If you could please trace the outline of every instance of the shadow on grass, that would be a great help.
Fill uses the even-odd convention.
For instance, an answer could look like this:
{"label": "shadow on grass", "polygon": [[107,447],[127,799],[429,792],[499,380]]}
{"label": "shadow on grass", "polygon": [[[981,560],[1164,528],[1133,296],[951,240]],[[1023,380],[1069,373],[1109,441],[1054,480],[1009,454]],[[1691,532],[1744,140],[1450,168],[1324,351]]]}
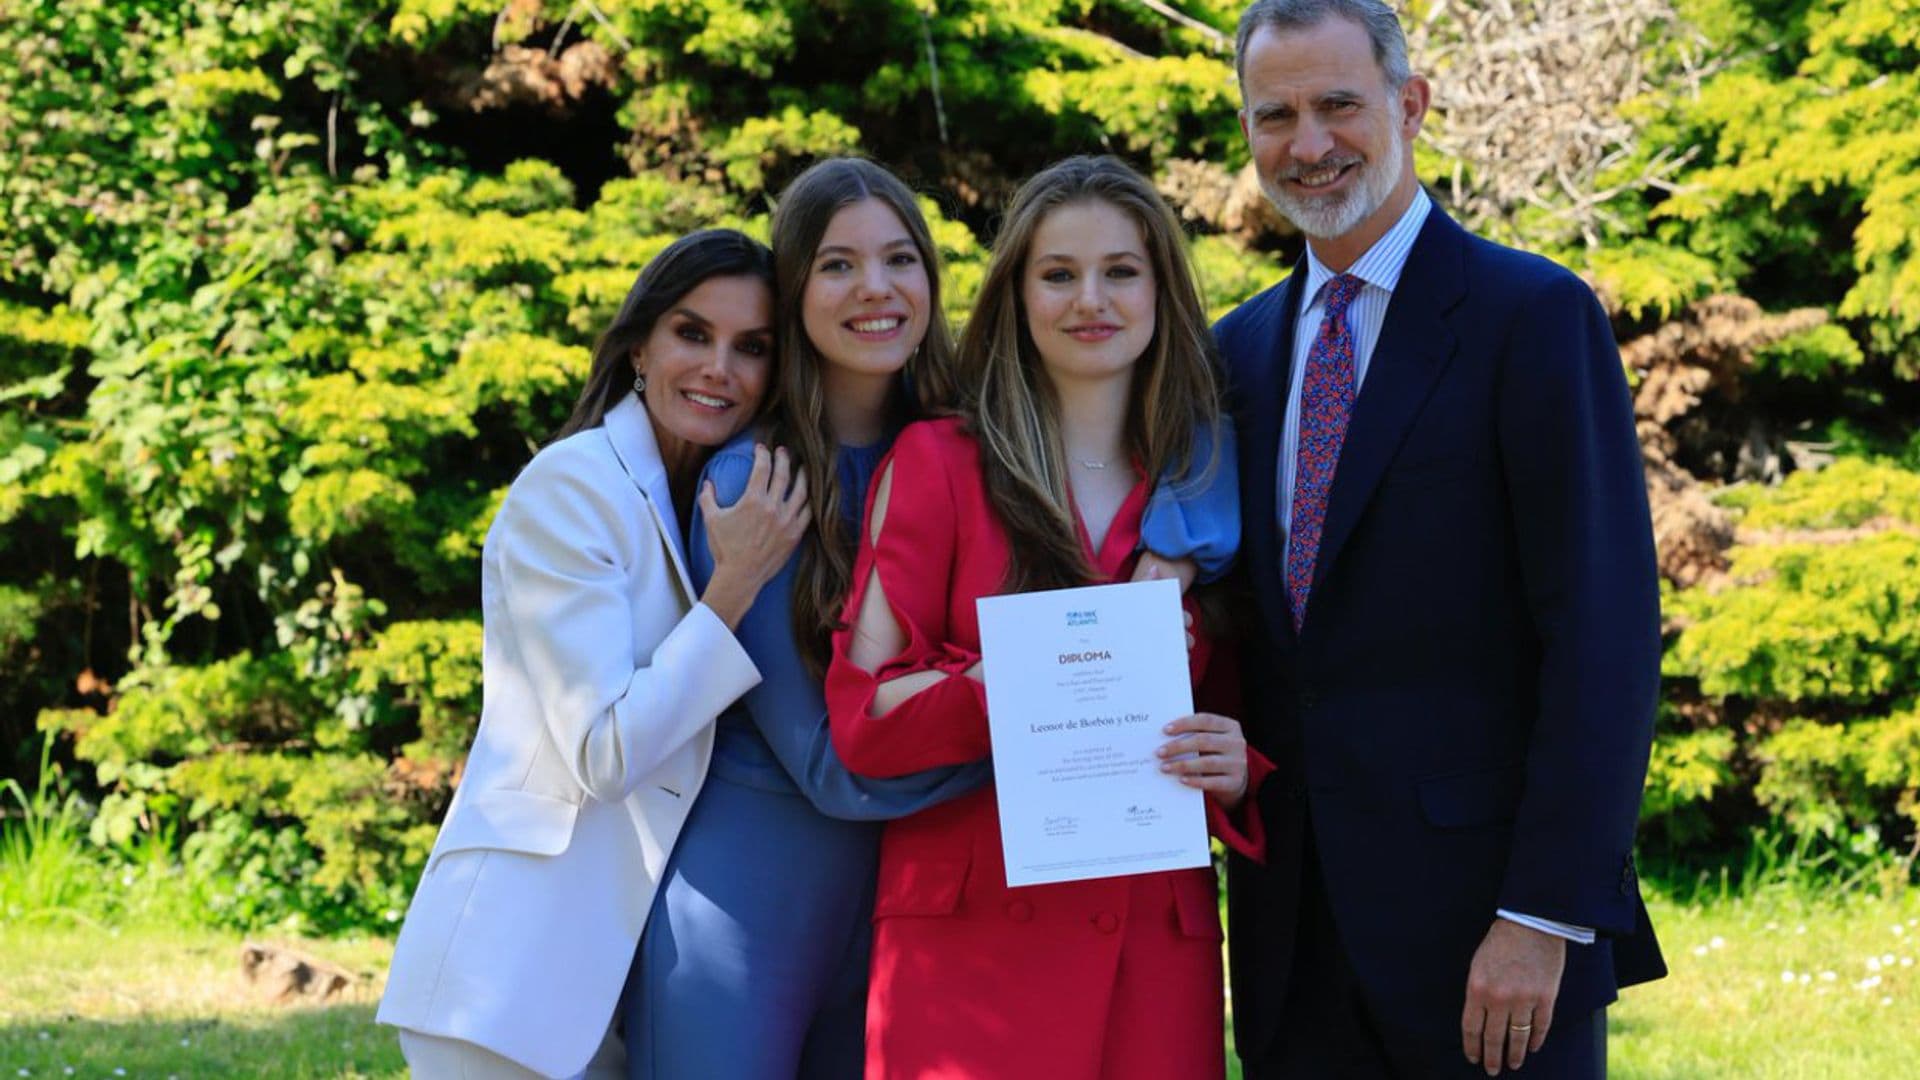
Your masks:
{"label": "shadow on grass", "polygon": [[247,1078],[399,1078],[405,1075],[404,1063],[391,1030],[374,1025],[372,1004],[352,1004],[218,1017],[124,1018],[100,1021],[72,1015],[0,1022],[0,1076],[12,1077]]}

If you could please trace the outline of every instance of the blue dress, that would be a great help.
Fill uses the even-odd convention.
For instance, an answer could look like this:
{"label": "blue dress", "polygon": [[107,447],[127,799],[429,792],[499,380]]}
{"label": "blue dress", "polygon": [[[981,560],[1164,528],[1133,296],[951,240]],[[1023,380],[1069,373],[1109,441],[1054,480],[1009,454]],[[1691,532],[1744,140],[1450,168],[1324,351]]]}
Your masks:
{"label": "blue dress", "polygon": [[[738,1080],[859,1077],[863,1072],[866,989],[880,825],[975,790],[992,778],[986,761],[882,781],[853,775],[842,765],[830,742],[822,686],[807,673],[792,635],[790,617],[796,555],[763,589],[735,632],[764,679],[718,719],[710,772],[675,846],[632,966],[623,1006],[629,1078],[643,1080],[713,1076]],[[1195,558],[1206,580],[1224,573],[1239,545],[1237,481],[1231,431],[1224,428],[1216,469],[1184,486],[1159,485],[1142,529],[1144,545],[1165,556]],[[891,444],[890,439],[867,447],[841,447],[836,464],[850,524],[857,529],[869,484]],[[748,432],[718,451],[704,469],[721,505],[731,505],[744,491],[752,467],[754,438]],[[688,548],[695,587],[703,592],[715,568],[702,517],[695,511]]]}

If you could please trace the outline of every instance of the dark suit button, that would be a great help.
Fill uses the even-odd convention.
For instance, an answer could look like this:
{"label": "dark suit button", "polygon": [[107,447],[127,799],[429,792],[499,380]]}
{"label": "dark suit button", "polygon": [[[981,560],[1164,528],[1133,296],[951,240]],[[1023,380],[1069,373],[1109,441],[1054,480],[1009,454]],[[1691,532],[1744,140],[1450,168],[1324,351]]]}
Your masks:
{"label": "dark suit button", "polygon": [[1289,798],[1295,802],[1301,802],[1305,800],[1307,792],[1305,784],[1296,783],[1289,787],[1287,793]]}
{"label": "dark suit button", "polygon": [[1096,916],[1092,921],[1097,930],[1104,934],[1114,934],[1119,927],[1119,921],[1116,915],[1103,912]]}

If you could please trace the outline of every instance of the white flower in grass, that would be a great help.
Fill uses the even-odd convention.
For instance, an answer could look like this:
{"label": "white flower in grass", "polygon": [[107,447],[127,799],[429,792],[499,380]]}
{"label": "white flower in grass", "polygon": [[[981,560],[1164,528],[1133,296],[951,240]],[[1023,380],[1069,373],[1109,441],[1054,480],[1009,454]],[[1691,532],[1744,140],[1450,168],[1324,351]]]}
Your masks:
{"label": "white flower in grass", "polygon": [[1701,957],[1707,956],[1708,948],[1705,946],[1695,946],[1692,951],[1694,956]]}
{"label": "white flower in grass", "polygon": [[1781,971],[1781,981],[1788,984],[1792,983],[1796,980],[1796,975],[1791,969]]}
{"label": "white flower in grass", "polygon": [[1812,975],[1808,973],[1800,973],[1797,977],[1797,982],[1801,985],[1808,985],[1812,980]]}
{"label": "white flower in grass", "polygon": [[1880,959],[1883,966],[1892,966],[1898,961],[1894,954],[1889,953],[1883,955]]}
{"label": "white flower in grass", "polygon": [[1906,928],[1901,924],[1896,923],[1891,926],[1891,930],[1894,935],[1898,936],[1903,934]]}
{"label": "white flower in grass", "polygon": [[1870,972],[1877,972],[1883,967],[1879,958],[1871,957],[1866,958],[1865,965],[1866,969]]}
{"label": "white flower in grass", "polygon": [[1914,959],[1910,956],[1902,956],[1899,961],[1901,967],[1912,967],[1914,964]]}
{"label": "white flower in grass", "polygon": [[1713,949],[1720,949],[1725,947],[1726,943],[1725,939],[1718,935],[1716,935],[1710,939],[1709,946]]}
{"label": "white flower in grass", "polygon": [[1807,927],[1805,924],[1801,924],[1796,927],[1796,934],[1803,935],[1807,933]]}
{"label": "white flower in grass", "polygon": [[1890,997],[1882,997],[1879,1003],[1883,1006],[1889,1006],[1893,1003],[1893,999]]}
{"label": "white flower in grass", "polygon": [[1837,980],[1837,973],[1830,970],[1819,972],[1819,977],[1822,982],[1833,982]]}
{"label": "white flower in grass", "polygon": [[114,1076],[126,1076],[126,1070],[122,1067],[115,1067],[112,1071]]}

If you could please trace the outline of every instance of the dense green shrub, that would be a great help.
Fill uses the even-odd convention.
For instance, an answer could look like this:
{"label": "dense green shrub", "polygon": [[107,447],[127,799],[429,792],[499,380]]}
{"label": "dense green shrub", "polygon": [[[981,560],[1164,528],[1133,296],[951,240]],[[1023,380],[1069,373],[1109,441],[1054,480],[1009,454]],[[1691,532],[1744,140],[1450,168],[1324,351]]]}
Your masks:
{"label": "dense green shrub", "polygon": [[[1132,0],[961,0],[955,3],[625,0],[248,0],[0,0],[0,493],[0,772],[32,778],[43,730],[84,767],[68,824],[124,873],[183,875],[181,910],[245,926],[294,916],[317,928],[382,924],[403,905],[479,713],[478,551],[507,483],[566,413],[593,340],[645,261],[681,231],[724,223],[764,236],[771,192],[816,155],[861,149],[918,183],[950,272],[949,313],[960,319],[981,277],[1000,202],[1022,176],[1062,153],[1113,149],[1153,173],[1174,158],[1241,165],[1230,60],[1220,44],[1240,5],[1213,0],[1174,4],[1207,32]],[[1824,305],[1844,319],[1767,347],[1742,382],[1757,418],[1825,433],[1843,456],[1888,455],[1725,495],[1747,532],[1727,579],[1674,596],[1669,703],[1648,789],[1649,831],[1680,850],[1724,846],[1769,817],[1817,832],[1879,828],[1895,844],[1914,818],[1913,710],[1919,697],[1915,532],[1920,443],[1903,424],[1915,363],[1914,42],[1902,1],[1684,0],[1724,62],[1700,86],[1637,105],[1648,141],[1706,148],[1677,184],[1613,203],[1616,233],[1569,257],[1605,286],[1626,321],[1668,316],[1710,288],[1739,288],[1771,306]],[[1298,240],[1199,235],[1193,251],[1214,314],[1278,279]],[[1422,148],[1430,175],[1451,168]]]}
{"label": "dense green shrub", "polygon": [[[1229,68],[1204,37],[1142,9],[1037,2],[827,9],[815,4],[602,2],[587,19],[573,5],[440,0],[376,4],[4,0],[0,5],[0,191],[10,211],[0,259],[0,544],[15,560],[0,576],[0,695],[89,766],[100,797],[85,830],[103,851],[164,839],[177,847],[213,918],[244,924],[296,914],[320,928],[380,922],[404,903],[479,713],[476,556],[507,482],[566,413],[592,343],[647,258],[683,230],[728,223],[765,236],[768,191],[816,155],[869,149],[923,183],[953,167],[971,170],[925,201],[951,270],[950,309],[962,317],[982,270],[992,205],[1024,168],[1115,135],[1148,166],[1161,154],[1235,154]],[[1271,259],[1203,240],[1216,310],[1279,275]],[[493,149],[556,125],[604,145],[560,162]],[[12,717],[0,729],[16,762],[39,742]],[[564,54],[582,63],[572,84],[541,64]],[[513,96],[546,78],[538,104]]]}
{"label": "dense green shrub", "polygon": [[1705,809],[1739,777],[1749,777],[1757,804],[1792,829],[1846,842],[1864,834],[1899,851],[1920,841],[1920,586],[1920,474],[1889,464],[1847,459],[1817,473],[1797,473],[1776,489],[1731,489],[1721,501],[1740,510],[1747,541],[1735,547],[1728,580],[1680,593],[1667,607],[1681,627],[1665,658],[1666,673],[1718,704],[1702,727],[1671,717],[1656,749],[1646,804],[1647,815],[1679,843],[1710,836]]}

